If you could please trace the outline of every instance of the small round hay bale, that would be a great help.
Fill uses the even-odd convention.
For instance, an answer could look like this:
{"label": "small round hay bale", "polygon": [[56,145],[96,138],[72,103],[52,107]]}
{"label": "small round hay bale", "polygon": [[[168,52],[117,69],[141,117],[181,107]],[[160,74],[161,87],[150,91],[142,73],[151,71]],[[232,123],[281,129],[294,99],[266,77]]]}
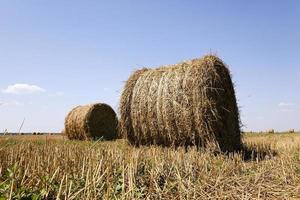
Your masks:
{"label": "small round hay bale", "polygon": [[120,101],[120,133],[122,137],[127,138],[133,145],[142,145],[155,144],[167,146],[195,145],[225,151],[233,151],[241,149],[241,136],[239,114],[234,88],[229,70],[223,62],[217,56],[209,55],[201,59],[197,59],[170,66],[166,66],[155,69],[149,69],[145,68],[132,74],[126,83]]}
{"label": "small round hay bale", "polygon": [[289,131],[288,129],[288,133],[295,133],[295,129],[290,129]]}
{"label": "small round hay bale", "polygon": [[271,134],[275,133],[275,130],[274,129],[270,129],[266,131],[267,133]]}
{"label": "small round hay bale", "polygon": [[117,135],[117,128],[118,122],[116,114],[112,108],[108,104],[96,103],[98,104],[93,104],[82,106],[78,106],[73,109],[67,116],[65,120],[65,127],[64,131],[67,137],[70,139],[84,140],[101,138],[105,140],[109,140],[116,139]]}

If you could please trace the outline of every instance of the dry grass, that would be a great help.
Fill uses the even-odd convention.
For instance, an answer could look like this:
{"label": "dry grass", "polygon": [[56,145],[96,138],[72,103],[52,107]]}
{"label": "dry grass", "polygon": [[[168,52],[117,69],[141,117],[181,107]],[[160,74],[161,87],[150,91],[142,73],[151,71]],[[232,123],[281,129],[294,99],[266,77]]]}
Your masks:
{"label": "dry grass", "polygon": [[[300,134],[265,134],[259,135],[253,134],[244,136],[244,143],[248,148],[257,149],[252,154],[238,153],[229,155],[215,154],[204,150],[188,149],[179,149],[165,148],[152,146],[136,148],[130,146],[123,140],[111,142],[87,142],[69,141],[60,136],[10,136],[0,137],[0,199],[26,199],[77,199],[287,199],[300,198]],[[276,156],[272,151],[278,152]]]}
{"label": "dry grass", "polygon": [[240,149],[241,145],[239,115],[234,89],[229,70],[222,60],[213,55],[207,55],[200,59],[196,59],[174,65],[161,67],[156,69],[145,69],[139,70],[131,75],[125,85],[120,102],[120,114],[121,134],[133,144],[137,145],[154,144],[158,144],[162,146],[191,146],[189,145],[204,146],[211,149],[226,151],[233,151]]}

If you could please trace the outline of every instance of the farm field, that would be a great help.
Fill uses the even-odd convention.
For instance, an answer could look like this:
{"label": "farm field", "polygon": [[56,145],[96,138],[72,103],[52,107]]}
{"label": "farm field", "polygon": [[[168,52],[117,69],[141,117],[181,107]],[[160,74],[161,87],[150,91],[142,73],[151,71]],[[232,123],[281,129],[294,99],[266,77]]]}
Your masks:
{"label": "farm field", "polygon": [[151,146],[146,146],[138,148],[128,145],[124,139],[111,142],[91,141],[70,141],[61,136],[50,135],[46,136],[0,136],[0,199],[147,199],[300,199],[300,134],[286,134],[244,134],[243,141],[248,151],[227,155],[194,148],[186,149],[176,149]]}

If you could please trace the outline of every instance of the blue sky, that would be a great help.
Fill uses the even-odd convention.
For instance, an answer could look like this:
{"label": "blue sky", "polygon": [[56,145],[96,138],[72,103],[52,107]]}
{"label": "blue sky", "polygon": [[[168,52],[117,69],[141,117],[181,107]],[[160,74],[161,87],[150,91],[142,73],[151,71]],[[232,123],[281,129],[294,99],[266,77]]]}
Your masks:
{"label": "blue sky", "polygon": [[172,64],[188,59],[199,57],[211,52],[219,55],[230,67],[236,87],[244,130],[264,130],[273,128],[277,130],[300,129],[300,58],[300,2],[289,0],[284,1],[258,0],[253,1],[215,0],[206,1],[194,0],[185,1],[179,0],[166,1],[158,0],[103,1],[53,0],[44,1],[36,0],[0,0],[0,132],[4,130],[16,131],[25,117],[23,131],[59,131],[63,128],[64,118],[68,111],[76,105],[97,102],[107,102],[117,110],[120,93],[127,78],[133,71],[144,66],[154,67],[165,64]]}

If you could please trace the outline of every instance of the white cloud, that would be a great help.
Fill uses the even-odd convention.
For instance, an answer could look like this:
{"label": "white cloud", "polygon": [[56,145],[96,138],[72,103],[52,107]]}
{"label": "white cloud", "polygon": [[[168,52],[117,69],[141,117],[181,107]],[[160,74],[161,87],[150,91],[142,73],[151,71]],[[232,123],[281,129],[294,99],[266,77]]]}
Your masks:
{"label": "white cloud", "polygon": [[288,107],[296,105],[294,103],[286,102],[281,102],[277,105],[280,107]]}
{"label": "white cloud", "polygon": [[292,109],[284,108],[279,110],[282,112],[293,112],[295,110]]}
{"label": "white cloud", "polygon": [[31,94],[36,93],[45,92],[46,90],[36,85],[22,84],[16,84],[12,85],[9,85],[6,89],[2,90],[2,93],[11,94]]}
{"label": "white cloud", "polygon": [[280,102],[278,105],[280,113],[281,112],[294,112],[296,108],[296,104],[295,103],[287,102]]}
{"label": "white cloud", "polygon": [[22,106],[25,104],[22,102],[14,101],[11,101],[7,102],[0,102],[0,106],[6,106],[4,107],[9,106]]}

